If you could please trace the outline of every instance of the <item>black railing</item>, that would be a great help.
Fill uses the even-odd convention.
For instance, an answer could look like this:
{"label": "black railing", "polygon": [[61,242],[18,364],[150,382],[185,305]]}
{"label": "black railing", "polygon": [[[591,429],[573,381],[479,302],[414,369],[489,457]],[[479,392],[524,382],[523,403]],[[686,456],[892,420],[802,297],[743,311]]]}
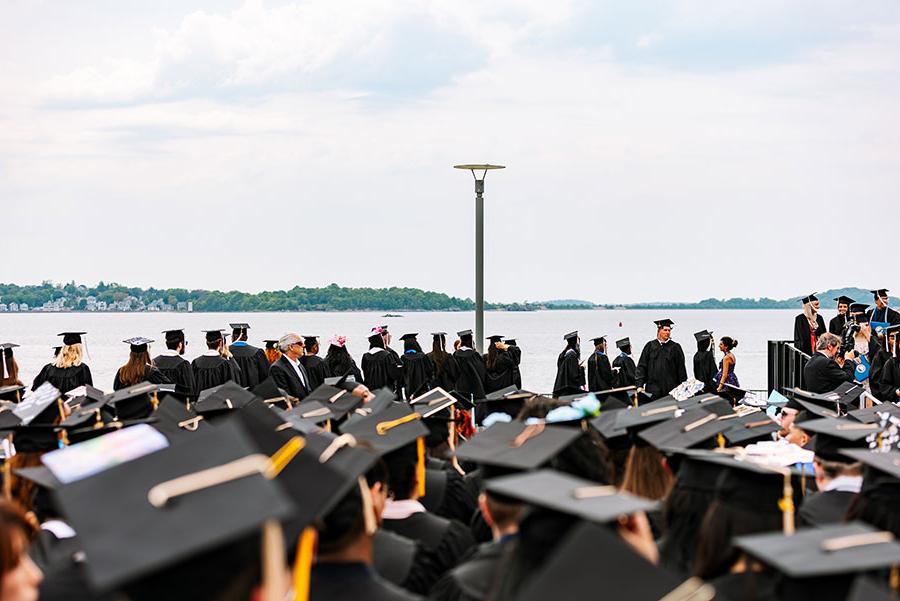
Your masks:
{"label": "black railing", "polygon": [[781,393],[786,389],[791,389],[795,387],[803,388],[803,370],[810,356],[797,349],[791,341],[768,341],[768,387],[769,391],[775,390]]}

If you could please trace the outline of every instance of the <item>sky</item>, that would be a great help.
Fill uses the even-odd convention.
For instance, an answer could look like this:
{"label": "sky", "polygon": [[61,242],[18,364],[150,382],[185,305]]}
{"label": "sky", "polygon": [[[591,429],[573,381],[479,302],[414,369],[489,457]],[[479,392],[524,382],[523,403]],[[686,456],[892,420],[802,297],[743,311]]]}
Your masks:
{"label": "sky", "polygon": [[896,243],[883,227],[900,219],[900,5],[895,1],[637,0],[629,2],[574,0],[336,0],[268,1],[6,0],[0,6],[0,194],[6,252],[0,282],[38,283],[42,280],[255,291],[321,285],[418,287],[464,297],[474,296],[474,187],[470,174],[450,168],[457,163],[490,162],[508,166],[486,177],[486,299],[501,302],[574,297],[604,303],[745,296],[784,298],[840,286],[896,287]]}

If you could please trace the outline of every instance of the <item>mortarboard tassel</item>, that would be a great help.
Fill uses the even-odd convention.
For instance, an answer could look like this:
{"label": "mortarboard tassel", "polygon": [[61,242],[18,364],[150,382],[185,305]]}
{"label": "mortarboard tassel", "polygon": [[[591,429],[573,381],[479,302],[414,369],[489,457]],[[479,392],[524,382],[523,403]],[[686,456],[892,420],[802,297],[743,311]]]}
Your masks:
{"label": "mortarboard tassel", "polygon": [[900,566],[895,565],[891,568],[890,572],[889,581],[889,585],[892,591],[896,593],[900,592]]}
{"label": "mortarboard tassel", "polygon": [[786,535],[793,535],[795,531],[794,513],[795,511],[793,499],[793,490],[791,482],[791,474],[789,470],[783,470],[784,478],[783,498],[778,503],[783,515],[783,533]]}
{"label": "mortarboard tassel", "polygon": [[293,573],[293,581],[294,601],[307,601],[309,597],[310,585],[310,574],[317,536],[317,531],[311,527],[306,527],[303,531],[299,539]]}
{"label": "mortarboard tassel", "polygon": [[282,601],[288,588],[284,560],[285,554],[283,533],[280,523],[276,520],[268,520],[263,524],[262,535],[262,601]]}
{"label": "mortarboard tassel", "polygon": [[370,490],[365,476],[358,476],[358,483],[362,500],[365,530],[368,535],[374,535],[378,528],[376,519]]}
{"label": "mortarboard tassel", "polygon": [[417,446],[417,463],[416,468],[417,488],[417,492],[420,498],[425,496],[426,492],[426,488],[425,477],[426,473],[425,460],[425,442],[424,437],[419,437],[416,442]]}

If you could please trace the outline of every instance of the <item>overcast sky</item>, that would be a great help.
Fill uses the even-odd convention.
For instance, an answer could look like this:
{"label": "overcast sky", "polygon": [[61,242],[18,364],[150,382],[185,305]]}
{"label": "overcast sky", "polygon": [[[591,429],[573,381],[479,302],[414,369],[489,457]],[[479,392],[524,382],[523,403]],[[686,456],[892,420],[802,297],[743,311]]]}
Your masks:
{"label": "overcast sky", "polygon": [[277,1],[89,0],[52,2],[4,0],[0,9],[0,197],[4,224],[2,282],[111,281],[143,286],[258,290],[322,285],[413,286],[473,297],[473,185],[469,174],[450,169],[454,163],[489,161],[509,166],[488,176],[486,188],[486,298],[498,301],[574,298],[615,302],[742,296],[784,297],[844,285],[896,287],[896,243],[880,227],[900,220],[900,2],[762,1],[330,0]]}

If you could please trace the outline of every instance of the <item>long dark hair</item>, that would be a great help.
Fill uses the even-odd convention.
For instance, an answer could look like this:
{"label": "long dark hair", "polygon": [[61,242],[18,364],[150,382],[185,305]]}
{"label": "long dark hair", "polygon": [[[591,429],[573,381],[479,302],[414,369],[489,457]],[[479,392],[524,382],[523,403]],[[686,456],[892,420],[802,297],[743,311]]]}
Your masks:
{"label": "long dark hair", "polygon": [[2,355],[4,366],[3,374],[4,376],[0,381],[0,386],[17,385],[21,385],[22,383],[18,378],[18,366],[13,355],[12,348],[3,349]]}
{"label": "long dark hair", "polygon": [[6,574],[17,567],[25,552],[17,539],[20,535],[27,541],[31,541],[36,534],[36,530],[27,519],[23,510],[15,503],[0,499],[0,571],[0,583]]}
{"label": "long dark hair", "polygon": [[755,511],[730,505],[716,499],[709,508],[704,518],[700,529],[694,564],[694,574],[706,580],[726,574],[741,556],[740,550],[733,546],[733,539],[738,536],[777,531],[782,528],[782,517],[776,513]]}
{"label": "long dark hair", "polygon": [[495,343],[491,342],[491,343],[488,349],[487,358],[485,362],[486,368],[492,370],[495,366],[499,359],[502,351],[498,349]]}
{"label": "long dark hair", "polygon": [[432,354],[432,359],[436,367],[436,373],[439,377],[442,374],[445,361],[449,355],[445,349],[445,335],[436,335],[433,337]]}
{"label": "long dark hair", "polygon": [[378,348],[385,349],[385,342],[383,336],[380,334],[373,334],[368,337],[370,348]]}
{"label": "long dark hair", "polygon": [[125,386],[131,386],[143,382],[146,377],[146,367],[153,364],[148,350],[139,352],[130,352],[128,362],[119,369],[119,380]]}
{"label": "long dark hair", "polygon": [[404,351],[414,350],[418,353],[422,353],[423,351],[420,345],[416,339],[412,338],[407,338],[404,342]]}
{"label": "long dark hair", "polygon": [[342,375],[353,369],[354,363],[346,347],[331,344],[328,349],[324,361],[331,374]]}

